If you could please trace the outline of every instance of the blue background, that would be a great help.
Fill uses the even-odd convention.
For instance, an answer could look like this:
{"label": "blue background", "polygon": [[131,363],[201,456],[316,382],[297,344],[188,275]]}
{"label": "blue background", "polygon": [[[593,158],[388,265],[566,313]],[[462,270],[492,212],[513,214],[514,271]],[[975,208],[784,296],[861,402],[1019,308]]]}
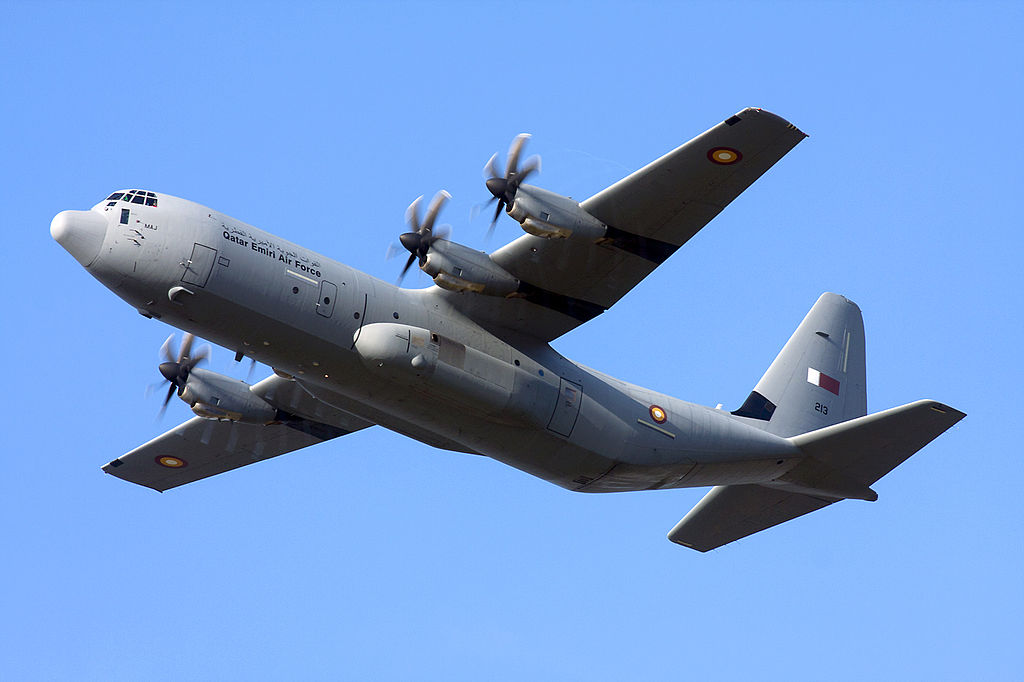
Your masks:
{"label": "blue background", "polygon": [[[531,3],[181,4],[24,3],[0,2],[0,173],[4,210],[4,441],[0,493],[0,677],[7,679],[864,679],[1019,679],[1022,675],[1021,384],[1021,5],[1016,3]],[[574,494],[486,459],[438,451],[377,428],[160,495],[102,474],[99,466],[191,416],[178,400],[158,423],[159,396],[145,397],[168,326],[144,319],[90,277],[48,234],[49,220],[62,209],[86,209],[117,188],[140,187],[193,199],[390,281],[402,263],[383,259],[411,199],[446,187],[454,196],[443,216],[459,241],[490,251],[521,233],[507,217],[486,243],[487,217],[468,218],[487,195],[480,172],[487,158],[524,130],[545,163],[537,184],[582,199],[745,107],[760,106],[790,119],[811,136],[612,310],[554,343],[564,355],[614,375],[703,404],[737,408],[821,291],[842,292],[862,306],[866,323],[870,411],[931,397],[965,410],[969,417],[883,480],[877,504],[848,501],[705,555],[672,545],[664,535],[706,492],[700,489],[593,496]],[[210,367],[245,376],[222,348]],[[413,272],[406,285],[427,286],[427,277]]]}

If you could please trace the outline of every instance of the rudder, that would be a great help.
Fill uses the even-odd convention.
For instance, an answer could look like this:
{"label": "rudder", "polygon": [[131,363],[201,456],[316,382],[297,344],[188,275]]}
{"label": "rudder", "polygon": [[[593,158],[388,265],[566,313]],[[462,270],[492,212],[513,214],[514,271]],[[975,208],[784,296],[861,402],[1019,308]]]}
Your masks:
{"label": "rudder", "polygon": [[751,419],[753,424],[782,437],[790,437],[866,415],[866,380],[865,337],[862,315],[858,306],[843,296],[825,292],[819,298],[741,407],[731,414]]}

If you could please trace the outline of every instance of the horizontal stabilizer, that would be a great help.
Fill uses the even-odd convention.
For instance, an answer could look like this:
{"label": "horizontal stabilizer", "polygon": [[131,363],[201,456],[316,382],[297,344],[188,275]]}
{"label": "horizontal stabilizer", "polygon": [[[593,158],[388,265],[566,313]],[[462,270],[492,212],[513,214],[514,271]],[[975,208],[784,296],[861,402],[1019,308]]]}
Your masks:
{"label": "horizontal stabilizer", "polygon": [[837,501],[774,489],[754,484],[715,487],[669,532],[668,537],[672,542],[704,552],[822,508]]}
{"label": "horizontal stabilizer", "polygon": [[858,481],[867,486],[874,483],[962,419],[966,414],[936,401],[922,400],[796,436],[790,439],[802,452],[845,479]]}
{"label": "horizontal stabilizer", "polygon": [[762,484],[719,486],[710,491],[667,535],[671,541],[704,552],[848,498],[874,500],[877,496],[870,486],[964,417],[964,413],[937,402],[924,400],[855,419],[797,436],[789,440],[805,454],[803,461],[778,479]]}

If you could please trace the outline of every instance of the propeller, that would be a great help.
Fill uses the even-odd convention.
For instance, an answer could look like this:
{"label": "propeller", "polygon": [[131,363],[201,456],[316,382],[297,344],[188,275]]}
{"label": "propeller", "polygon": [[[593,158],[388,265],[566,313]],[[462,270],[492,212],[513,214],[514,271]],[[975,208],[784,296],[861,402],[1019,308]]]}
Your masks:
{"label": "propeller", "polygon": [[[410,254],[398,278],[399,284],[402,280],[414,261],[418,260],[420,268],[424,265],[431,245],[438,240],[447,238],[450,234],[451,228],[447,225],[440,225],[435,229],[434,224],[443,204],[452,197],[447,191],[443,190],[436,194],[432,200],[422,221],[419,216],[423,196],[418,197],[409,207],[406,212],[406,219],[413,231],[404,233],[399,236],[400,243]],[[389,257],[393,256],[397,249],[389,252]]]}
{"label": "propeller", "polygon": [[195,336],[187,332],[183,338],[180,350],[175,352],[172,347],[174,335],[169,336],[160,349],[160,354],[166,360],[159,365],[160,374],[170,383],[159,415],[163,415],[171,398],[176,391],[180,396],[184,388],[191,370],[202,361],[208,359],[210,355],[210,347],[206,346],[200,347],[193,355],[192,348]]}
{"label": "propeller", "polygon": [[519,160],[524,146],[530,135],[526,133],[520,133],[513,141],[509,149],[506,165],[506,171],[502,174],[497,167],[497,154],[493,155],[485,166],[484,171],[487,189],[491,192],[492,198],[488,200],[487,205],[496,200],[497,204],[489,229],[488,236],[492,232],[503,208],[507,210],[514,200],[517,191],[521,183],[532,173],[540,170],[541,164],[540,156],[535,155],[529,158],[519,168]]}

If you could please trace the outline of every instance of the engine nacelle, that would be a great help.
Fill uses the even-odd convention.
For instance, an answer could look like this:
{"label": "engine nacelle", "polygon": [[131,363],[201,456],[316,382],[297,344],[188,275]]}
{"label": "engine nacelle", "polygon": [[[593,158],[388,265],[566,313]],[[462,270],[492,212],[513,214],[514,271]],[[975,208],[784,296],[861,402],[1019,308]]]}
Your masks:
{"label": "engine nacelle", "polygon": [[202,417],[256,424],[268,424],[279,421],[279,411],[262,398],[251,391],[247,383],[208,370],[193,368],[189,373],[184,388],[178,396],[189,405],[194,413]]}
{"label": "engine nacelle", "polygon": [[606,237],[606,226],[583,209],[575,200],[535,186],[521,184],[507,213],[520,224],[526,232],[544,238],[566,238],[574,234],[595,241]]}
{"label": "engine nacelle", "polygon": [[432,277],[437,286],[454,291],[466,291],[495,296],[506,296],[517,291],[519,287],[519,280],[499,266],[485,253],[448,240],[440,239],[431,244],[422,270]]}

